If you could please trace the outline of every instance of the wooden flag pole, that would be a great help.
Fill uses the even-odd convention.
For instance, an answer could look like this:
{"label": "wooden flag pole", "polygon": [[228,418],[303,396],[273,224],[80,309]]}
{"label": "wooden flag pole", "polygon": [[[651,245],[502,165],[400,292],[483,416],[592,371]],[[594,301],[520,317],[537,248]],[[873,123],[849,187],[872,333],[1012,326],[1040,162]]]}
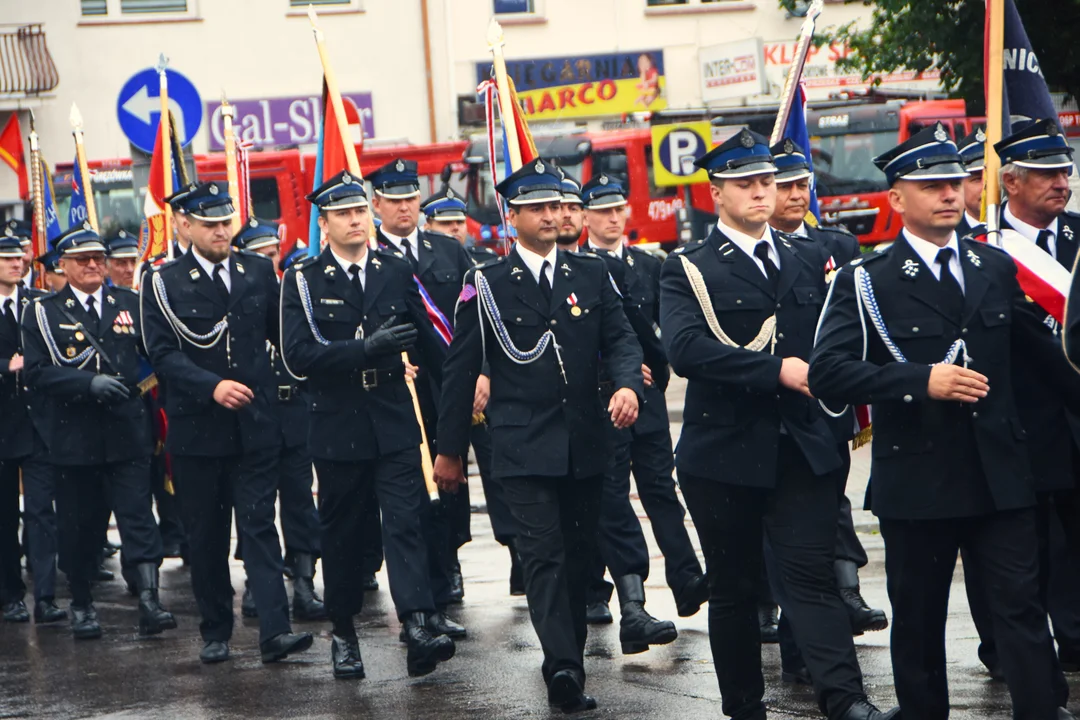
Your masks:
{"label": "wooden flag pole", "polygon": [[[335,114],[335,118],[346,155],[349,173],[362,182],[363,178],[355,148],[350,136],[344,108],[335,75],[331,66],[324,36],[317,23],[317,16],[313,7],[308,5],[308,15],[317,45],[327,89],[327,94]],[[422,471],[425,488],[431,501],[435,502],[439,500],[439,491],[434,481],[433,462],[428,438],[414,382],[407,377],[406,382],[412,401],[415,415],[421,434],[420,450]],[[401,358],[406,367],[410,365],[407,352],[401,352]],[[370,242],[375,243],[374,225],[372,220]],[[334,172],[334,168],[324,168],[324,172]]]}
{"label": "wooden flag pole", "polygon": [[1000,159],[993,146],[1002,139],[1004,130],[1003,106],[1004,90],[1004,3],[1000,0],[992,0],[986,4],[990,16],[990,31],[989,46],[984,50],[988,54],[987,67],[988,71],[987,86],[987,126],[983,177],[984,177],[983,219],[988,229],[988,241],[1000,245],[1000,220],[998,211],[1001,197],[1000,182]]}
{"label": "wooden flag pole", "polygon": [[[157,67],[160,84],[161,121],[160,122],[163,177],[163,196],[167,198],[173,193],[172,155],[172,149],[168,95],[168,89],[166,69],[168,64],[168,59],[161,53]],[[174,259],[174,244],[172,236],[172,211],[170,203],[164,202],[164,234],[167,245],[167,257],[170,261]]]}
{"label": "wooden flag pole", "polygon": [[31,129],[29,134],[31,185],[34,226],[36,230],[36,242],[34,248],[34,256],[40,260],[47,250],[46,220],[45,216],[44,199],[45,180],[43,175],[44,169],[41,157],[39,138],[35,128],[33,112],[30,116]]}
{"label": "wooden flag pole", "polygon": [[83,185],[82,189],[85,199],[87,211],[87,219],[95,232],[100,232],[91,180],[87,163],[83,141],[83,119],[77,105],[73,102],[69,118],[72,126],[76,149],[76,156]]}
{"label": "wooden flag pole", "polygon": [[[238,167],[236,149],[236,141],[233,123],[235,111],[233,106],[229,104],[223,90],[221,102],[221,112],[223,124],[223,132],[225,143],[225,151],[228,191],[236,207],[240,208],[239,182]],[[233,217],[231,223],[231,228],[234,235],[240,232],[241,226],[244,220],[237,211]]]}
{"label": "wooden flag pole", "polygon": [[[519,141],[515,120],[515,111],[509,84],[503,48],[505,43],[502,27],[494,17],[490,21],[487,36],[487,41],[493,57],[493,63],[496,83],[499,99],[501,120],[506,136],[509,155],[505,160],[509,169],[507,176],[520,169],[522,163]],[[495,158],[490,158],[494,167]]]}
{"label": "wooden flag pole", "polygon": [[774,145],[782,140],[785,131],[800,79],[802,75],[815,28],[815,21],[822,11],[823,7],[823,0],[815,0],[810,6],[802,26],[793,61],[786,76],[779,109],[770,140],[770,145]]}

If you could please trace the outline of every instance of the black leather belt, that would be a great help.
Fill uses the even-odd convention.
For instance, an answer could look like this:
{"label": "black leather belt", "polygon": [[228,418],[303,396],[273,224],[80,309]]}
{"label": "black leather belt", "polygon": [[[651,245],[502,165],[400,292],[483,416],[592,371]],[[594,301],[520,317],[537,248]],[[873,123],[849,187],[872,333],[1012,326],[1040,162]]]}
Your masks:
{"label": "black leather belt", "polygon": [[279,402],[288,402],[292,400],[294,396],[296,396],[299,391],[298,387],[294,385],[279,385],[277,388],[277,398]]}
{"label": "black leather belt", "polygon": [[368,391],[377,387],[381,384],[388,384],[403,379],[404,375],[404,367],[400,367],[392,369],[368,369],[352,373],[351,378],[355,383],[362,385],[363,389]]}

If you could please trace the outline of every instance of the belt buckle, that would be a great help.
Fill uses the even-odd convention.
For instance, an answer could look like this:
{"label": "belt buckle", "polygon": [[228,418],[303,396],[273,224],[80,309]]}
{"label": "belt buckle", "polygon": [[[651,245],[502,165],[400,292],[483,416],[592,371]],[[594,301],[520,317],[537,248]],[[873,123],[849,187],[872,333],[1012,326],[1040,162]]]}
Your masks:
{"label": "belt buckle", "polygon": [[292,394],[292,386],[287,385],[285,386],[278,386],[277,391],[277,397],[280,402],[287,402],[291,400]]}
{"label": "belt buckle", "polygon": [[362,377],[361,375],[362,385],[364,390],[369,390],[378,386],[378,377],[376,369],[367,369],[362,371]]}

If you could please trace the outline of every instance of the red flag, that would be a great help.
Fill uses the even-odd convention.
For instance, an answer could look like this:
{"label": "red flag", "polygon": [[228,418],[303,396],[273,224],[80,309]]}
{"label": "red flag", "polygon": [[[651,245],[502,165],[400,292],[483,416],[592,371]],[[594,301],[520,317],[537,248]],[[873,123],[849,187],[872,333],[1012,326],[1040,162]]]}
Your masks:
{"label": "red flag", "polygon": [[29,191],[28,174],[25,161],[22,136],[17,112],[12,114],[0,135],[0,159],[8,165],[18,176],[20,199],[27,200]]}
{"label": "red flag", "polygon": [[144,217],[142,245],[143,245],[142,256],[143,261],[166,253],[168,249],[167,240],[165,236],[164,193],[165,184],[164,180],[163,153],[161,145],[162,133],[158,131],[151,159],[146,196],[144,202]]}
{"label": "red flag", "polygon": [[513,109],[513,120],[518,140],[522,166],[531,162],[539,156],[534,140],[524,115],[512,78],[508,78]]}
{"label": "red flag", "polygon": [[[338,127],[333,105],[328,99],[324,83],[323,101],[324,109],[324,118],[323,177],[329,177],[348,168],[344,145]],[[345,111],[346,121],[350,127],[354,125],[361,126],[361,147],[363,142],[363,135],[359,112],[354,102],[343,95],[342,102]]]}

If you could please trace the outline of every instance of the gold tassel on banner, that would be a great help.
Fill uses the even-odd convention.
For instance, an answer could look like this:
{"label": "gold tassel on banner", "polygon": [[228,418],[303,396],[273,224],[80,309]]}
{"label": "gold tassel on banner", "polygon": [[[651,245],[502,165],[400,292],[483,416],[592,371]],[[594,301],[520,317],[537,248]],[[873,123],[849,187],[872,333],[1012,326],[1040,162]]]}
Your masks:
{"label": "gold tassel on banner", "polygon": [[860,429],[852,440],[852,451],[857,450],[871,442],[872,438],[873,425],[871,423],[864,428]]}

